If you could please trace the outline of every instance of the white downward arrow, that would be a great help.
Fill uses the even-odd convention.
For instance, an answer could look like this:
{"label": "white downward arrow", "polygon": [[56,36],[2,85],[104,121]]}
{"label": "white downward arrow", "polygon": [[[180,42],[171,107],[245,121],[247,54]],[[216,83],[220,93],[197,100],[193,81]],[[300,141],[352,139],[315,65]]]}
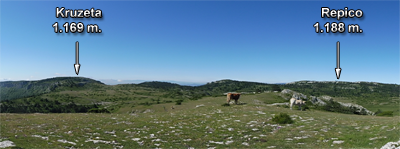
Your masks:
{"label": "white downward arrow", "polygon": [[76,45],[76,61],[74,65],[75,71],[78,76],[80,68],[81,65],[79,63],[79,43],[77,40]]}
{"label": "white downward arrow", "polygon": [[337,45],[337,68],[336,66],[335,71],[337,79],[341,78],[340,77],[341,71],[342,69],[340,67],[340,43],[338,40]]}

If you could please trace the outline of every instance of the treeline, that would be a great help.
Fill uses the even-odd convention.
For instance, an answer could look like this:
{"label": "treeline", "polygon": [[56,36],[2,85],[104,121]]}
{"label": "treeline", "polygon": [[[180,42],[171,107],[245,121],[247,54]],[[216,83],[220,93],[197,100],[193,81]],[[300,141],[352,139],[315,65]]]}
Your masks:
{"label": "treeline", "polygon": [[180,89],[189,90],[195,88],[191,86],[186,86],[173,83],[165,82],[156,81],[152,81],[150,82],[145,82],[138,84],[137,85],[137,86],[144,87],[152,88],[157,89],[165,90]]}
{"label": "treeline", "polygon": [[155,81],[151,82],[145,82],[137,85],[137,86],[159,89],[162,91],[167,92],[163,97],[170,98],[175,98],[179,99],[183,98],[196,99],[206,96],[220,96],[224,94],[222,93],[229,92],[256,92],[271,91],[275,90],[279,91],[281,90],[278,85],[262,83],[252,82],[241,81],[229,80],[221,80],[219,81],[211,82],[204,85],[198,86],[182,86],[177,84],[165,82],[159,82]]}
{"label": "treeline", "polygon": [[227,80],[221,80],[219,81],[211,82],[204,85],[195,87],[193,91],[202,91],[206,92],[211,95],[215,95],[216,94],[220,95],[221,93],[230,92],[255,92],[272,91],[272,88],[273,84],[262,83],[252,82],[243,81]]}
{"label": "treeline", "polygon": [[90,109],[95,109],[99,108],[99,106],[95,104],[89,105],[78,105],[73,102],[72,102],[65,104],[60,103],[58,100],[50,101],[46,99],[39,99],[38,101],[36,97],[36,100],[32,98],[32,101],[25,100],[21,101],[16,101],[12,100],[2,101],[0,107],[0,112],[3,113],[84,113],[89,112]]}
{"label": "treeline", "polygon": [[333,97],[367,97],[365,98],[374,97],[380,98],[383,97],[398,97],[400,93],[399,90],[400,86],[395,84],[388,84],[374,83],[362,82],[358,83],[348,82],[319,82],[307,83],[307,81],[302,81],[291,84],[282,85],[282,87],[306,94],[316,96],[327,95]]}

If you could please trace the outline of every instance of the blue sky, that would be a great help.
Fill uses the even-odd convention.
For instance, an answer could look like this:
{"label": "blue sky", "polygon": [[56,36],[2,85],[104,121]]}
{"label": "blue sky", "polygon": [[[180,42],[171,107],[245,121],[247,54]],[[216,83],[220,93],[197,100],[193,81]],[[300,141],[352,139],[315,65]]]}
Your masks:
{"label": "blue sky", "polygon": [[[342,73],[339,81],[363,81],[399,84],[399,1],[363,1],[347,2],[304,1],[300,2],[288,1],[279,2],[275,1],[199,1],[195,2],[185,1],[122,1],[118,2],[98,1],[71,2],[59,1],[1,1],[1,27],[0,80],[36,80],[58,76],[76,76],[73,66],[75,62],[75,42],[80,41],[80,61],[81,67],[79,76],[102,80],[148,80],[192,82],[204,83],[222,79],[228,79],[274,83],[290,82],[304,80],[327,81],[335,81],[336,53],[336,42],[341,41],[341,63]],[[89,33],[54,33],[53,25],[57,21],[60,27],[66,22],[81,22],[86,24],[97,24],[103,32],[99,34]],[[321,29],[326,22],[342,22],[346,24],[358,24],[364,32],[360,34],[350,33],[316,33],[313,26],[316,22],[320,23]],[[64,7],[68,9],[102,9],[103,18],[55,18],[56,7]],[[362,18],[343,18],[339,21],[335,18],[321,18],[321,7],[328,7],[332,9],[361,9],[364,14]]]}

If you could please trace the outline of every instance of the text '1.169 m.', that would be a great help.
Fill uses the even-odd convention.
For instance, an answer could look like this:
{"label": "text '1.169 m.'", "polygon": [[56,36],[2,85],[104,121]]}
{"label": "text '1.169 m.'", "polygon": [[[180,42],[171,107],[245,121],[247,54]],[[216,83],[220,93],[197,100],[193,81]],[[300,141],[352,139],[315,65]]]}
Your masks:
{"label": "text '1.169 m.'", "polygon": [[[74,33],[76,32],[80,33],[84,32],[85,28],[86,28],[87,33],[101,33],[102,31],[97,24],[90,24],[85,27],[83,23],[82,22],[74,23],[76,22],[72,22],[70,23],[66,22],[62,25],[65,31],[65,33],[72,32],[70,33]],[[54,29],[55,34],[56,33],[61,33],[64,31],[61,29],[59,29],[58,24],[58,22],[56,22],[52,25]]]}

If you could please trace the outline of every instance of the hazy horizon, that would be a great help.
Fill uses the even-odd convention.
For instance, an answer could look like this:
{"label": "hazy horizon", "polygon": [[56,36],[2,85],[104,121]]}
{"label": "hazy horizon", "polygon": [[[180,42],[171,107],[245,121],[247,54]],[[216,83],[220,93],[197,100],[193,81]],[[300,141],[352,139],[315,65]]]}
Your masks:
{"label": "hazy horizon", "polygon": [[[203,85],[208,83],[217,81],[222,80],[227,80],[225,79],[212,80],[205,82],[190,82],[170,80],[139,80],[141,79],[133,80],[126,80],[106,79],[97,79],[91,78],[89,79],[93,79],[101,82],[107,85],[129,84],[137,84],[145,82],[157,81],[164,82],[175,83],[181,85],[194,86],[198,86]],[[241,81],[254,82],[272,84],[285,84],[294,82],[305,81],[327,82],[373,82],[377,82],[375,81],[341,81],[337,80],[333,81],[321,80],[299,80],[287,82],[264,82],[256,81],[242,80],[228,79],[230,80]],[[60,77],[81,77],[83,76],[55,76],[53,77],[52,77],[34,80],[0,80],[0,82],[13,81],[35,81],[53,78]],[[390,84],[394,84],[398,85],[400,84],[394,83],[378,82],[376,83]],[[89,78],[90,77],[83,77],[85,78]]]}
{"label": "hazy horizon", "polygon": [[[87,77],[83,77],[86,78],[88,78],[100,81],[104,83],[109,85],[120,84],[135,83],[139,83],[151,81],[157,81],[174,83],[181,84],[205,84],[211,82],[222,80],[227,80],[225,79],[211,80],[204,82],[196,82],[184,81],[166,80],[150,80],[136,79],[126,80],[108,79],[98,79]],[[11,81],[35,81],[53,78],[60,77],[82,77],[84,76],[52,76],[54,77],[50,77],[41,79],[31,79],[13,80],[7,80],[9,79],[0,80],[0,82]],[[276,82],[278,83],[271,82],[259,82],[261,83],[269,83],[273,84],[286,83],[290,83],[288,82]],[[236,80],[239,81],[247,81],[249,80]],[[258,82],[260,81],[249,81],[251,82]],[[228,79],[231,80],[235,80],[233,79]],[[295,82],[297,81],[293,81],[291,82]]]}

